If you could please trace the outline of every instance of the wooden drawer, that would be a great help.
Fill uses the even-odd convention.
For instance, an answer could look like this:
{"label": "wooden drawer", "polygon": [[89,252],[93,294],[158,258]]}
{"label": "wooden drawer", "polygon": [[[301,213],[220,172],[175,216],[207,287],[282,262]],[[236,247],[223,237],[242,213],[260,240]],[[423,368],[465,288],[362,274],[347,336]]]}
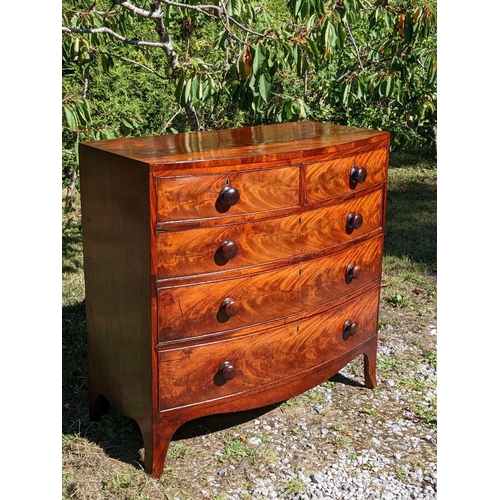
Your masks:
{"label": "wooden drawer", "polygon": [[[158,289],[158,330],[159,342],[177,340],[207,334],[220,333],[268,322],[317,308],[345,294],[350,293],[381,278],[382,237],[377,237],[339,253],[278,269],[244,277],[191,285]],[[347,277],[349,266],[357,266],[355,270],[361,272],[360,276],[354,279]]]}
{"label": "wooden drawer", "polygon": [[[175,349],[171,349],[159,352],[159,393],[161,410],[217,399],[261,387],[319,366],[352,349],[377,333],[378,304],[379,290],[375,288],[359,297],[356,302],[348,303],[319,315],[263,332],[220,342]],[[228,373],[234,375],[233,379],[226,380],[218,368],[226,362],[230,365]],[[344,327],[347,320],[358,324],[357,332],[352,335]]]}
{"label": "wooden drawer", "polygon": [[[170,177],[159,177],[156,182],[157,204],[157,217],[158,223],[166,222],[195,220],[265,212],[299,205],[299,187],[300,171],[298,166],[288,166],[261,170],[230,172],[217,175],[201,175]],[[222,201],[221,191],[226,188],[236,189],[239,195],[239,200],[233,205],[228,205]],[[229,196],[229,203],[236,201]]]}
{"label": "wooden drawer", "polygon": [[[306,199],[307,203],[312,203],[328,199],[385,181],[388,155],[387,149],[383,148],[361,154],[328,161],[307,164],[305,168],[306,190]],[[364,168],[366,172],[366,176],[363,182],[354,182],[351,176],[351,169],[354,168]]]}
{"label": "wooden drawer", "polygon": [[[239,224],[176,231],[159,232],[157,236],[157,258],[158,266],[157,279],[163,279],[190,276],[232,269],[244,268],[323,250],[338,245],[382,227],[383,191],[379,190],[335,206],[309,211],[302,214]],[[362,214],[362,226],[353,230],[346,225],[350,214]]]}

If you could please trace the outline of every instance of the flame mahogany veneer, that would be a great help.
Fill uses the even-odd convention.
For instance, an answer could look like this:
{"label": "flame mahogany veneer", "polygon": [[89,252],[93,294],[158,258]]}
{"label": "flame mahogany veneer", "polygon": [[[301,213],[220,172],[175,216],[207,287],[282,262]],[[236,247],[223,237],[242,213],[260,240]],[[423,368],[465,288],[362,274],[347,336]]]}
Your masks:
{"label": "flame mahogany veneer", "polygon": [[302,122],[207,132],[89,142],[80,145],[80,163],[88,338],[90,415],[97,419],[112,405],[119,412],[137,421],[145,443],[145,469],[155,477],[161,476],[172,434],[185,422],[203,416],[251,409],[286,400],[327,380],[358,355],[364,354],[365,385],[374,388],[381,270],[386,199],[389,133],[311,122]]}

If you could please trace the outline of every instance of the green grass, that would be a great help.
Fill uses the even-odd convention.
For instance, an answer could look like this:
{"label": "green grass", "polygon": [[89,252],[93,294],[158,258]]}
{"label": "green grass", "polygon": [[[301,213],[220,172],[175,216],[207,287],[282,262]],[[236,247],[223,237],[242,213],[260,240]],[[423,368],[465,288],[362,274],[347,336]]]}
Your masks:
{"label": "green grass", "polygon": [[[387,204],[386,238],[384,252],[386,268],[394,271],[402,282],[409,282],[415,284],[425,284],[425,274],[435,272],[437,263],[437,171],[436,164],[432,161],[406,155],[393,154],[390,159]],[[406,163],[401,163],[404,158]]]}
{"label": "green grass", "polygon": [[399,359],[394,357],[380,356],[377,359],[377,371],[380,376],[384,377],[388,377],[395,374],[400,370],[406,369],[408,365],[416,365],[416,360],[409,358],[405,358]]}
{"label": "green grass", "polygon": [[411,408],[414,414],[426,425],[431,428],[437,428],[437,401],[435,398],[428,402],[421,401],[417,403]]}
{"label": "green grass", "polygon": [[288,495],[300,493],[302,491],[306,488],[306,486],[303,480],[298,477],[291,479],[284,489],[284,494]]}
{"label": "green grass", "polygon": [[231,461],[237,461],[243,458],[247,457],[251,457],[255,455],[255,451],[242,440],[239,438],[230,438],[225,441],[225,456]]}
{"label": "green grass", "polygon": [[427,360],[431,367],[436,368],[437,368],[437,354],[435,351],[429,350],[424,349],[422,352],[423,357]]}
{"label": "green grass", "polygon": [[[383,263],[383,276],[384,286],[381,292],[381,302],[396,310],[408,309],[418,316],[423,318],[422,329],[429,323],[424,319],[435,313],[437,295],[437,168],[434,160],[424,157],[398,153],[393,153],[390,158],[386,218],[386,230]],[[378,319],[382,328],[386,323],[387,319],[382,316]]]}

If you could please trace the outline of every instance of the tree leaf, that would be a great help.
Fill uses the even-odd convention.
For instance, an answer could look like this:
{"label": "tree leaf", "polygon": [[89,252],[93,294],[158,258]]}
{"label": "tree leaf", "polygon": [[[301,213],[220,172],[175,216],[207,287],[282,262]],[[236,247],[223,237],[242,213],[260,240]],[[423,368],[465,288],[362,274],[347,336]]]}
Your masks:
{"label": "tree leaf", "polygon": [[241,13],[241,0],[228,0],[226,6],[227,11],[230,16],[239,16]]}
{"label": "tree leaf", "polygon": [[184,89],[183,94],[183,99],[182,103],[184,106],[189,102],[190,102],[191,91],[192,83],[192,79],[187,79],[189,80],[186,80]]}
{"label": "tree leaf", "polygon": [[67,107],[63,107],[65,122],[70,130],[76,131],[77,129],[77,119],[75,114],[71,108]]}
{"label": "tree leaf", "polygon": [[385,96],[388,97],[390,97],[393,89],[393,80],[392,75],[389,75],[386,80]]}
{"label": "tree leaf", "polygon": [[265,73],[260,75],[259,80],[259,86],[260,94],[265,102],[267,103],[271,92],[271,87],[272,85],[270,80],[267,74],[266,75]]}
{"label": "tree leaf", "polygon": [[183,92],[184,86],[184,75],[181,73],[178,78],[177,84],[174,93],[176,99],[179,104],[182,105]]}
{"label": "tree leaf", "polygon": [[197,73],[190,81],[192,82],[191,84],[191,88],[189,92],[189,95],[193,104],[197,104],[195,103],[198,102],[199,98],[200,84],[200,77]]}
{"label": "tree leaf", "polygon": [[254,73],[259,74],[264,63],[265,63],[266,57],[266,52],[264,47],[259,43],[260,44],[256,44],[254,51],[253,56],[252,68]]}
{"label": "tree leaf", "polygon": [[404,40],[406,44],[410,44],[412,40],[413,34],[413,21],[412,16],[409,12],[405,17],[404,30]]}

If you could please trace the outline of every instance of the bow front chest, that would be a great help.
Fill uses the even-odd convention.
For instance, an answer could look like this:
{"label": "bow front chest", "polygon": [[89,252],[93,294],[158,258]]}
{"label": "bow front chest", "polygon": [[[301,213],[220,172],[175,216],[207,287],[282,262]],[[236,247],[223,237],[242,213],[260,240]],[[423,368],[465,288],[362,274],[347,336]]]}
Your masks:
{"label": "bow front chest", "polygon": [[181,424],[202,416],[250,409],[283,401],[329,379],[356,356],[364,354],[365,384],[374,388],[388,159],[389,133],[311,122],[303,122],[206,132],[88,142],[80,145],[80,163],[88,344],[90,414],[97,419],[110,405],[138,423],[145,443],[145,469],[156,477],[161,475],[170,440]]}

